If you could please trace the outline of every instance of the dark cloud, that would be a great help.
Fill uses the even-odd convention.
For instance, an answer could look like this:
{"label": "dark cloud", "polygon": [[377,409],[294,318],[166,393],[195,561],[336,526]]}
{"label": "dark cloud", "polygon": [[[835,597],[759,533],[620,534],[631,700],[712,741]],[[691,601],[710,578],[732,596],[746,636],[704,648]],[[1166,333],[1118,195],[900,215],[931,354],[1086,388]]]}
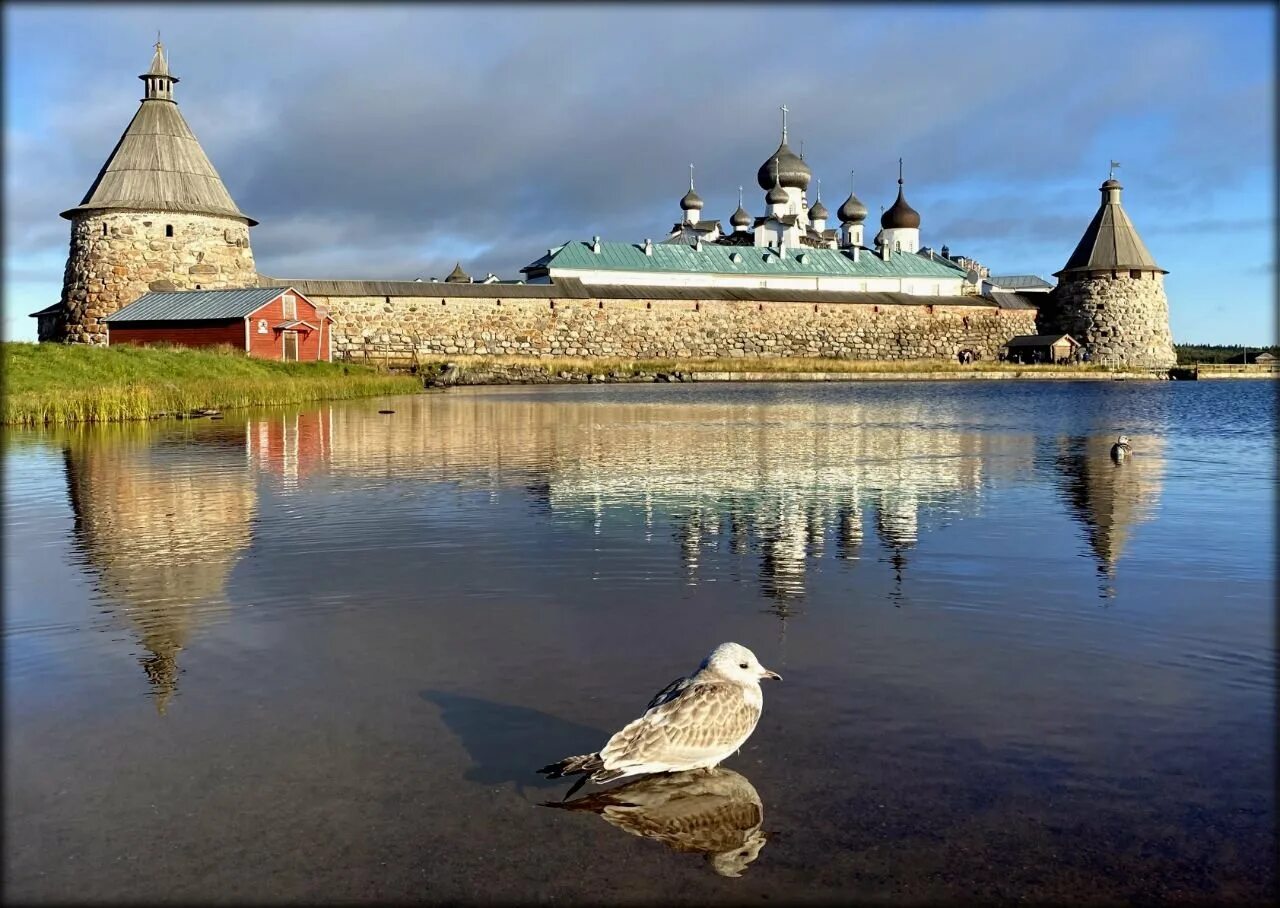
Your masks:
{"label": "dark cloud", "polygon": [[[262,222],[252,236],[260,270],[282,276],[426,277],[445,274],[458,258],[473,275],[493,271],[507,278],[553,244],[597,234],[616,240],[660,239],[676,216],[690,160],[710,217],[728,218],[743,184],[749,209],[762,207],[754,172],[777,144],[779,103],[792,108],[792,138],[824,181],[824,199],[838,204],[855,169],[859,194],[873,211],[892,201],[897,157],[906,158],[910,197],[925,217],[925,243],[968,247],[995,260],[1005,240],[1045,249],[1046,268],[1061,263],[1097,204],[1097,144],[1124,135],[1150,205],[1181,211],[1192,194],[1229,184],[1271,163],[1270,81],[1242,86],[1202,78],[1207,67],[1221,63],[1191,25],[1102,7],[879,10],[861,6],[785,7],[342,7],[26,7],[10,10],[6,52],[26,102],[6,126],[6,230],[9,257],[65,248],[67,225],[56,213],[78,202],[135,109],[154,27],[164,28],[182,109],[242,209]],[[1150,137],[1123,132],[1136,111],[1159,122]],[[986,196],[952,191],[988,185]]]}

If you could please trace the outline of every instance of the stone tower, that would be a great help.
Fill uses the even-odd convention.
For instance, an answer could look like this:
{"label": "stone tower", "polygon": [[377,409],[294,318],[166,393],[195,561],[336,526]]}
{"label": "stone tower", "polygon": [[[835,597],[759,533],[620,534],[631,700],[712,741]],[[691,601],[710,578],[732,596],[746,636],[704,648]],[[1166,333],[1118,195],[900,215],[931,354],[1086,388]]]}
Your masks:
{"label": "stone tower", "polygon": [[58,317],[41,320],[40,340],[105,343],[107,329],[99,320],[151,290],[208,289],[256,285],[256,272],[247,230],[258,223],[239,210],[172,99],[176,77],[170,74],[162,45],[158,41],[149,70],[140,76],[146,89],[139,109],[79,205],[61,213],[73,223]]}
{"label": "stone tower", "polygon": [[1166,369],[1177,365],[1170,328],[1168,303],[1163,286],[1163,275],[1168,273],[1156,264],[1121,205],[1121,184],[1111,177],[1101,185],[1102,204],[1064,268],[1055,274],[1060,281],[1040,314],[1042,333],[1065,332],[1080,340],[1093,362],[1145,368]]}

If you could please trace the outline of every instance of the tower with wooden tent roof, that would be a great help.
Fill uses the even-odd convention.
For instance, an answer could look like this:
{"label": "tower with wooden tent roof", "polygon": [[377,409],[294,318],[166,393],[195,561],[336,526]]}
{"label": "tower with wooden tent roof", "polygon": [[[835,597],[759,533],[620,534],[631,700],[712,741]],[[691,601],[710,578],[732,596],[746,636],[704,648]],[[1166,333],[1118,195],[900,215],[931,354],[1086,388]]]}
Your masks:
{"label": "tower with wooden tent roof", "polygon": [[1155,263],[1121,204],[1122,185],[1114,178],[1114,161],[1111,175],[1101,186],[1101,205],[1063,269],[1054,274],[1060,280],[1047,305],[1040,310],[1041,331],[1068,333],[1081,342],[1092,362],[1164,370],[1176,365],[1163,277],[1168,272]]}
{"label": "tower with wooden tent roof", "polygon": [[79,205],[61,213],[72,222],[69,257],[65,268],[63,290],[55,318],[41,319],[41,340],[105,343],[106,327],[99,320],[150,291],[256,286],[257,277],[247,229],[258,223],[240,211],[173,100],[176,77],[170,73],[162,44],[157,40],[151,65],[140,77],[146,90],[138,110]]}

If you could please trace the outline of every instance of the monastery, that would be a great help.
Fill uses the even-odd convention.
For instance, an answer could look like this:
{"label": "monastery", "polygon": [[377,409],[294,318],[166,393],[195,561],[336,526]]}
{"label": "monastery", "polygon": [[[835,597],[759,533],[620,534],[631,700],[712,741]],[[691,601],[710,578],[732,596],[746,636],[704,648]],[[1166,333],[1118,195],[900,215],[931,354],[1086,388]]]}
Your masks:
{"label": "monastery", "polygon": [[866,359],[997,358],[1014,337],[1058,332],[1072,334],[1095,362],[1163,370],[1175,365],[1162,275],[1120,204],[1121,185],[1111,177],[1102,184],[1102,205],[1053,285],[1033,275],[994,276],[976,261],[921,245],[921,216],[906,200],[901,161],[897,196],[868,247],[864,233],[869,210],[852,189],[833,217],[821,199],[820,182],[810,205],[811,168],[789,147],[784,106],[781,142],[755,175],[764,194],[762,213],[753,217],[740,200],[725,230],[718,219],[705,219],[690,168],[689,188],[680,201],[681,217],[660,242],[571,241],[552,248],[522,269],[523,280],[471,279],[459,264],[444,281],[343,280],[269,277],[257,272],[248,231],[258,223],[239,209],[180,112],[164,47],[157,41],[138,111],[79,204],[61,213],[73,226],[60,301],[37,313],[40,339],[99,344],[110,341],[105,317],[150,293],[291,286],[333,318],[328,351],[336,358],[404,363],[431,356],[504,354],[647,358],[786,356]]}

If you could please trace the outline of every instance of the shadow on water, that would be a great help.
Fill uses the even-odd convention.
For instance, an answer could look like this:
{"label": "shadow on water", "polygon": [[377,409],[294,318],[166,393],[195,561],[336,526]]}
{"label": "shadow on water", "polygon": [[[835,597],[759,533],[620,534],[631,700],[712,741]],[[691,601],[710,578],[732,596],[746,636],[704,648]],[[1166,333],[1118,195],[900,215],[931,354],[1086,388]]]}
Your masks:
{"label": "shadow on water", "polygon": [[419,696],[439,708],[441,719],[467,751],[474,765],[463,774],[465,780],[487,785],[500,785],[511,781],[522,795],[526,786],[541,788],[565,786],[564,780],[545,780],[534,773],[536,767],[564,756],[595,752],[610,736],[597,729],[566,721],[540,711],[440,690],[423,690]]}
{"label": "shadow on water", "polygon": [[763,807],[757,791],[744,776],[722,767],[709,771],[693,771],[647,776],[630,783],[565,802],[545,802],[540,806],[595,813],[614,826],[636,836],[654,839],[677,852],[703,854],[717,875],[738,878],[759,855],[768,837],[762,829]]}

